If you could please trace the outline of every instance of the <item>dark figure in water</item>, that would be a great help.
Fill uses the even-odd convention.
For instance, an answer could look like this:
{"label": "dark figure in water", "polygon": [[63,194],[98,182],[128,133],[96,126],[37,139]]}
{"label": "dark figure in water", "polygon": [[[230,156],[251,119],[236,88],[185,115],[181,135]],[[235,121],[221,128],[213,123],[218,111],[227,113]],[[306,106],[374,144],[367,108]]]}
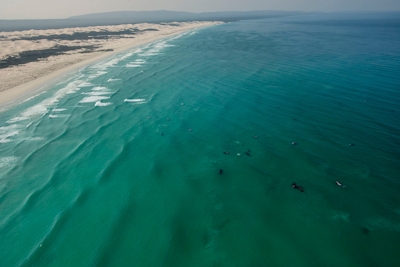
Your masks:
{"label": "dark figure in water", "polygon": [[165,133],[161,132],[161,136],[165,135],[163,134]]}
{"label": "dark figure in water", "polygon": [[247,156],[251,156],[251,154],[250,153],[246,151],[245,153]]}
{"label": "dark figure in water", "polygon": [[355,144],[351,143],[350,142],[349,146],[355,146]]}
{"label": "dark figure in water", "polygon": [[292,182],[292,188],[297,189],[302,192],[304,192],[304,191],[302,187],[298,185],[294,182],[293,184]]}
{"label": "dark figure in water", "polygon": [[297,142],[293,142],[290,144],[294,145],[297,145]]}
{"label": "dark figure in water", "polygon": [[221,168],[218,173],[218,174],[222,174],[223,172],[223,170]]}
{"label": "dark figure in water", "polygon": [[230,154],[230,152],[225,151],[222,153],[226,154]]}

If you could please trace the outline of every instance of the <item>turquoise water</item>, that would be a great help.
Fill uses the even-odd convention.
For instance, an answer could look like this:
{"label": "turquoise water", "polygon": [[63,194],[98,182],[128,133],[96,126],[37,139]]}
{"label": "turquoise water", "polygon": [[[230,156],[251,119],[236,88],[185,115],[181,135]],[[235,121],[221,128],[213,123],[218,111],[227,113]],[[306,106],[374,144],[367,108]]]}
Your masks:
{"label": "turquoise water", "polygon": [[[191,32],[144,46],[87,67],[37,96],[0,114],[0,258],[2,266],[400,266],[400,260],[400,115],[400,26],[392,23],[312,17],[296,17],[231,23]],[[292,181],[302,186],[304,193],[291,188]],[[338,187],[334,181],[340,181],[345,187]]]}

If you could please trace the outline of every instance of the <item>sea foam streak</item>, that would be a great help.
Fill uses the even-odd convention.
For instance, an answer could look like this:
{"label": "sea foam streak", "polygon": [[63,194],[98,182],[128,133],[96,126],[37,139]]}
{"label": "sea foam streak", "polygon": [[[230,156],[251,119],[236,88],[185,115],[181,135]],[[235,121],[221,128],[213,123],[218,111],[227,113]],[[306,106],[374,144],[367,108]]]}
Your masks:
{"label": "sea foam streak", "polygon": [[138,59],[134,61],[127,64],[126,63],[126,67],[131,68],[139,67],[143,65],[146,61],[142,59]]}
{"label": "sea foam streak", "polygon": [[58,103],[59,100],[69,94],[74,93],[79,89],[78,85],[82,83],[81,79],[71,82],[61,89],[56,92],[50,97],[31,107],[26,109],[15,117],[9,120],[8,123],[14,123],[20,121],[26,120],[30,118],[38,116],[42,116],[49,112],[49,108],[50,108]]}
{"label": "sea foam streak", "polygon": [[11,156],[9,157],[4,157],[0,158],[0,168],[10,167],[16,164],[18,160],[18,157]]}
{"label": "sea foam streak", "polygon": [[90,87],[95,85],[89,82],[83,82],[81,85],[80,83],[78,87]]}
{"label": "sea foam streak", "polygon": [[86,97],[82,99],[79,103],[90,103],[97,102],[97,101],[109,99],[111,97],[101,96],[88,96],[90,97]]}
{"label": "sea foam streak", "polygon": [[18,130],[17,130],[3,134],[0,134],[0,143],[7,143],[11,141],[11,139],[9,139],[9,138],[19,134],[20,131]]}
{"label": "sea foam streak", "polygon": [[115,79],[111,78],[106,81],[108,82],[112,82],[122,80],[120,79]]}
{"label": "sea foam streak", "polygon": [[108,106],[112,104],[111,102],[104,102],[104,103],[100,101],[97,101],[95,104],[95,106],[103,107]]}
{"label": "sea foam streak", "polygon": [[93,88],[92,89],[92,90],[97,91],[105,90],[109,90],[109,88],[102,86],[97,86]]}
{"label": "sea foam streak", "polygon": [[138,103],[146,101],[146,99],[125,99],[124,102],[133,103]]}
{"label": "sea foam streak", "polygon": [[98,91],[94,91],[96,92],[83,93],[81,94],[86,95],[94,96],[107,95],[111,94],[114,92],[108,91],[104,92]]}

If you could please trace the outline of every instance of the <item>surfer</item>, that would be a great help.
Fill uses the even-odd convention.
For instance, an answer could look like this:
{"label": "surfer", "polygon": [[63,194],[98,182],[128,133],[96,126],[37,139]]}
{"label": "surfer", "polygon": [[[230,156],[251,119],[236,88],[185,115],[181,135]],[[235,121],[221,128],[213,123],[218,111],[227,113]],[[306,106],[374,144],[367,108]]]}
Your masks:
{"label": "surfer", "polygon": [[297,145],[297,142],[292,141],[294,142],[290,143],[293,145]]}
{"label": "surfer", "polygon": [[218,173],[218,174],[222,174],[223,172],[223,170],[221,168]]}
{"label": "surfer", "polygon": [[337,185],[341,187],[345,187],[343,184],[336,180],[337,181],[335,181]]}
{"label": "surfer", "polygon": [[302,192],[304,192],[303,188],[302,187],[302,186],[297,185],[294,181],[292,184],[292,188],[297,189]]}
{"label": "surfer", "polygon": [[245,153],[247,156],[251,156],[249,152],[246,151]]}
{"label": "surfer", "polygon": [[230,154],[230,152],[225,151],[222,153],[226,154]]}

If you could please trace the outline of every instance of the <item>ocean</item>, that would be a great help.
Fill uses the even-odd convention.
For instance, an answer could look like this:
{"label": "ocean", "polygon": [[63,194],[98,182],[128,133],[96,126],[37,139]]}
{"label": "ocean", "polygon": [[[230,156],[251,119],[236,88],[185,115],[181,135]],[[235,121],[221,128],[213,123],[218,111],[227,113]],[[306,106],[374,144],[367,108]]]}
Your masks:
{"label": "ocean", "polygon": [[[0,113],[0,266],[251,266],[400,266],[400,19],[368,19],[311,15],[306,16],[240,21],[192,31],[143,46],[83,68],[35,96]],[[295,182],[304,192],[291,187]]]}

